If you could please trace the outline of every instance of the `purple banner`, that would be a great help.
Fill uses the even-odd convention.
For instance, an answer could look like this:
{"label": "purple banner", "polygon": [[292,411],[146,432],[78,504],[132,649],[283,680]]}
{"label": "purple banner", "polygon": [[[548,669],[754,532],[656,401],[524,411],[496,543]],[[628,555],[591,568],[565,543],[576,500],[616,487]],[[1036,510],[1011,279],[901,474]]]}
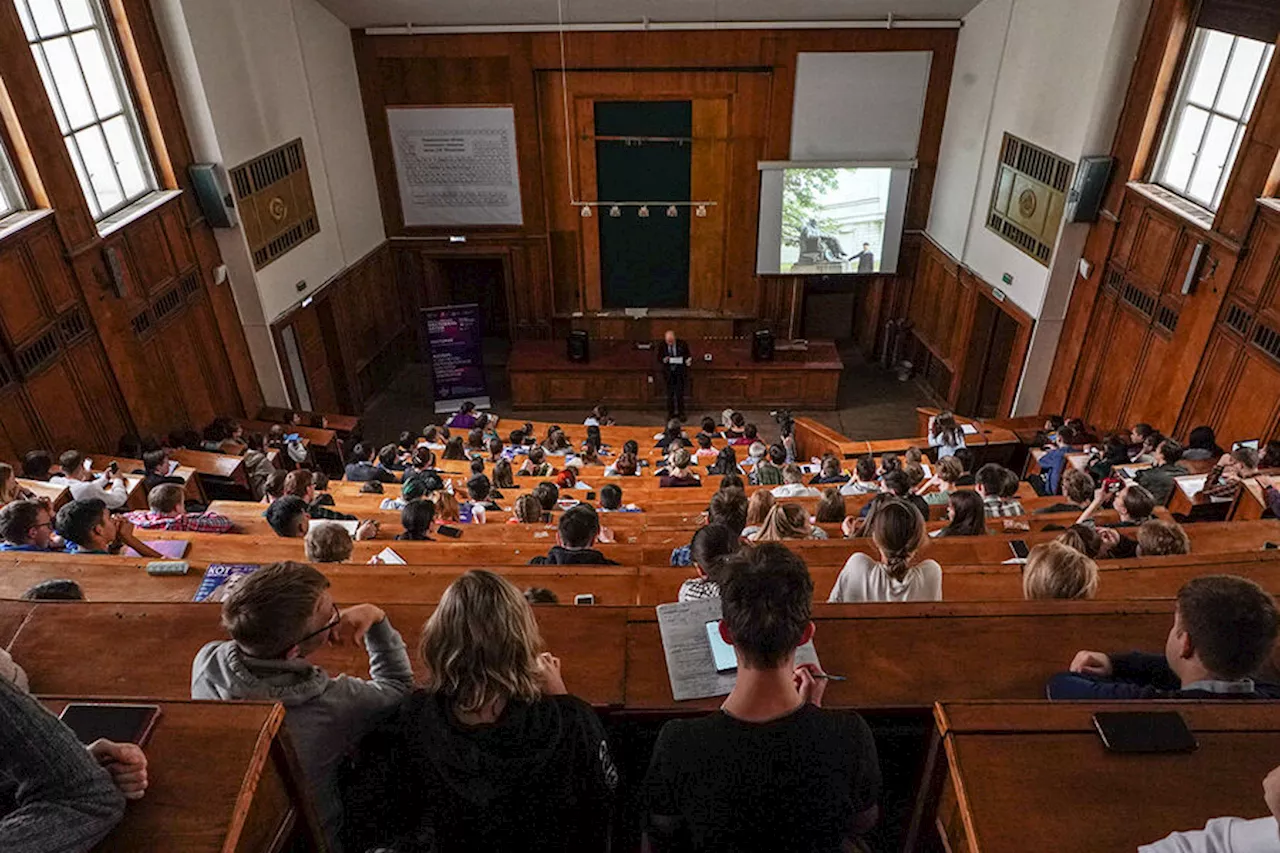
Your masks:
{"label": "purple banner", "polygon": [[437,413],[459,409],[461,402],[471,401],[481,408],[489,405],[484,374],[482,346],[483,324],[478,304],[466,304],[421,309],[421,321],[433,371],[435,406]]}

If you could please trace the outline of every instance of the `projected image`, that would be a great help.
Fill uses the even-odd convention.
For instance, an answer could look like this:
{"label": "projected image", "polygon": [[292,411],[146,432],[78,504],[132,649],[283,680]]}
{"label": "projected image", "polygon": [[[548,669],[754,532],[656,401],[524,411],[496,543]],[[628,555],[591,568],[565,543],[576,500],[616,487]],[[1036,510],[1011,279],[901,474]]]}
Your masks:
{"label": "projected image", "polygon": [[887,168],[791,168],[783,170],[781,237],[779,271],[785,274],[868,274],[881,271],[893,169]]}

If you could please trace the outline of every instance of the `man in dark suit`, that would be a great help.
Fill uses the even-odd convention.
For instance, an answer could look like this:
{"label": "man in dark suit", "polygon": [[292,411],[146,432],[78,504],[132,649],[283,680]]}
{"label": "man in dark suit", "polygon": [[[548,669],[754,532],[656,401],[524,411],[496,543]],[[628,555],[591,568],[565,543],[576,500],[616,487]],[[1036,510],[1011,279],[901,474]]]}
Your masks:
{"label": "man in dark suit", "polygon": [[668,419],[674,418],[685,419],[684,398],[688,377],[688,370],[692,363],[689,346],[685,341],[677,339],[674,331],[669,330],[665,333],[663,343],[659,347],[659,361],[666,387],[668,415]]}

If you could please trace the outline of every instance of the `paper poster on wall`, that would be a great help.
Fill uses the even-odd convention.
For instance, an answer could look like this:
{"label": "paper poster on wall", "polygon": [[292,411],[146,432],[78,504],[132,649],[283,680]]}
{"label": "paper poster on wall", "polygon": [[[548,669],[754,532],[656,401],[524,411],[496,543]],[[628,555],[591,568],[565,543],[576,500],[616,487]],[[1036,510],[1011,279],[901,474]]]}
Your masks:
{"label": "paper poster on wall", "polygon": [[388,108],[387,113],[395,160],[404,222],[405,226],[521,225],[522,215],[513,107],[507,106],[435,107]]}

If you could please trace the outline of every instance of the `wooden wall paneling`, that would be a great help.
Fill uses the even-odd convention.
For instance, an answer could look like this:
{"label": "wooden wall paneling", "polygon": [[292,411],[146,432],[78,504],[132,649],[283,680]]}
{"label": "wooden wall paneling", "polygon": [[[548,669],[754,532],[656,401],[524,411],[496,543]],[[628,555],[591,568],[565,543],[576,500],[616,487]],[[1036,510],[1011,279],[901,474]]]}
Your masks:
{"label": "wooden wall paneling", "polygon": [[[1249,305],[1262,301],[1269,284],[1280,281],[1280,213],[1270,208],[1264,208],[1249,236],[1247,250],[1244,254],[1239,272],[1231,286],[1232,295]],[[1277,289],[1273,285],[1272,294]]]}
{"label": "wooden wall paneling", "polygon": [[1225,403],[1229,396],[1228,391],[1238,376],[1237,362],[1243,351],[1243,342],[1234,334],[1219,327],[1213,334],[1207,347],[1196,378],[1176,428],[1177,434],[1185,434],[1192,424],[1220,424]]}
{"label": "wooden wall paneling", "polygon": [[[572,206],[568,176],[567,150],[562,77],[557,71],[539,71],[537,78],[542,154],[543,184],[546,192],[545,201],[552,284],[552,313],[568,313],[585,310],[582,298],[583,264],[580,251],[582,222],[579,210]],[[583,197],[575,182],[575,195]]]}
{"label": "wooden wall paneling", "polygon": [[179,272],[164,224],[165,215],[158,214],[145,217],[123,230],[119,241],[113,240],[109,243],[121,247],[126,251],[135,276],[135,280],[143,295],[155,297],[175,282]]}
{"label": "wooden wall paneling", "polygon": [[1140,221],[1137,230],[1133,250],[1127,265],[1127,275],[1149,291],[1159,293],[1177,253],[1176,248],[1181,229],[1172,216],[1159,211],[1149,205],[1139,208]]}
{"label": "wooden wall paneling", "polygon": [[1214,426],[1220,443],[1257,438],[1268,439],[1275,433],[1277,418],[1280,414],[1280,364],[1252,347],[1246,347],[1238,375],[1225,398],[1221,413]]}
{"label": "wooden wall paneling", "polygon": [[50,307],[56,312],[63,312],[79,304],[77,292],[62,254],[57,232],[51,228],[40,228],[29,235],[23,234],[28,253],[40,281],[43,294]]}
{"label": "wooden wall paneling", "polygon": [[10,449],[4,458],[17,460],[29,450],[50,447],[48,437],[44,430],[44,426],[29,397],[26,388],[15,383],[0,393],[0,433],[3,437],[3,441]]}
{"label": "wooden wall paneling", "polygon": [[235,394],[227,415],[242,417],[253,415],[260,411],[265,401],[247,341],[233,291],[228,280],[216,285],[211,281],[212,271],[223,262],[212,230],[206,227],[197,227],[188,232],[192,238],[192,248],[200,283],[208,298],[214,325],[207,331],[222,344],[228,370],[234,384]]}
{"label": "wooden wall paneling", "polygon": [[727,183],[718,208],[708,209],[724,223],[722,232],[725,242],[724,281],[721,310],[734,315],[749,316],[754,311],[758,286],[756,271],[756,237],[758,226],[760,179],[757,163],[766,158],[765,128],[761,118],[776,112],[771,102],[773,72],[742,72],[735,74],[735,89],[730,109],[730,138],[728,144]]}
{"label": "wooden wall paneling", "polygon": [[1137,368],[1142,362],[1149,325],[1148,319],[1122,304],[1115,312],[1106,336],[1103,360],[1088,398],[1087,421],[1104,429],[1113,429],[1122,425],[1124,413]]}
{"label": "wooden wall paneling", "polygon": [[[1093,389],[1104,364],[1105,342],[1116,312],[1118,297],[1112,289],[1100,288],[1095,308],[1083,337],[1078,363],[1073,364],[1072,380],[1064,404],[1057,412],[1072,413],[1084,418],[1089,417]],[[1046,407],[1047,412],[1055,412],[1053,408]]]}
{"label": "wooden wall paneling", "polygon": [[53,318],[41,297],[37,273],[21,243],[8,240],[6,245],[0,249],[0,322],[11,344],[17,349],[43,331]]}
{"label": "wooden wall paneling", "polygon": [[[705,217],[698,217],[692,208],[677,208],[679,215],[689,217],[690,231],[689,308],[720,311],[724,302],[726,230],[732,184],[729,153],[730,115],[733,95],[715,98],[695,98],[692,102],[691,198],[720,200],[720,204],[707,208]],[[650,216],[666,215],[660,210],[651,210]]]}
{"label": "wooden wall paneling", "polygon": [[[82,422],[91,424],[99,442],[93,445],[81,442],[78,446],[84,449],[108,450],[114,447],[116,440],[130,430],[128,416],[100,344],[97,340],[90,338],[67,348],[65,360],[79,389],[80,396],[83,401]],[[76,424],[77,429],[82,429],[81,424]]]}
{"label": "wooden wall paneling", "polygon": [[58,359],[24,380],[27,392],[37,408],[39,418],[44,427],[43,433],[50,443],[50,448],[55,454],[69,448],[86,447],[85,442],[97,443],[109,440],[100,427],[87,400],[82,399],[80,389],[66,359]]}

